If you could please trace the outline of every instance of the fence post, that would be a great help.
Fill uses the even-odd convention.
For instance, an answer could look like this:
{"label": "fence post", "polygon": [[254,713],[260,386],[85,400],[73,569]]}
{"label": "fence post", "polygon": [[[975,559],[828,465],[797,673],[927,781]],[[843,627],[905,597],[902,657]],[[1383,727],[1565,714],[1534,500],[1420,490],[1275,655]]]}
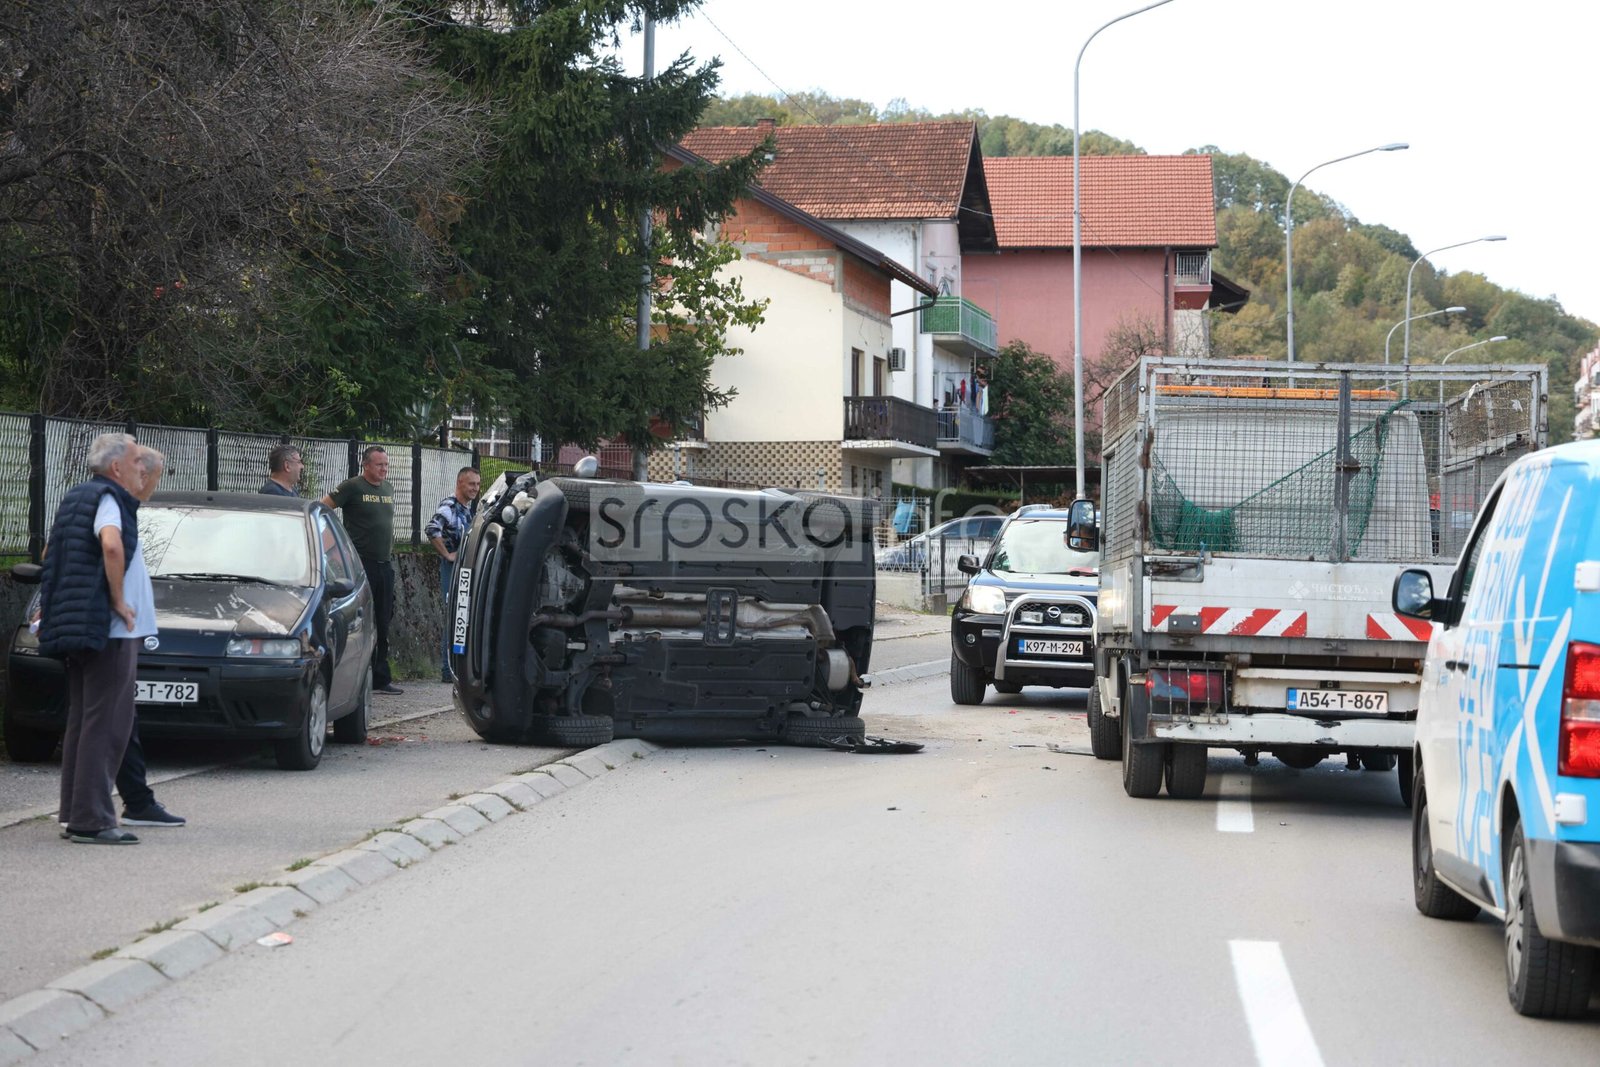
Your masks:
{"label": "fence post", "polygon": [[479,450],[475,444],[470,450],[471,458],[471,466],[475,469],[481,469],[481,459]]}
{"label": "fence post", "polygon": [[213,427],[207,429],[207,463],[206,467],[207,489],[213,492],[220,490],[220,432],[217,428]]}
{"label": "fence post", "polygon": [[356,476],[360,470],[360,440],[352,435],[348,443],[347,470],[347,478]]}
{"label": "fence post", "polygon": [[46,502],[45,494],[46,434],[46,417],[41,414],[32,414],[30,419],[29,468],[28,490],[29,494],[29,556],[35,563],[41,559],[46,540],[45,519]]}
{"label": "fence post", "polygon": [[411,482],[412,505],[411,510],[411,542],[414,547],[420,545],[421,539],[423,503],[422,498],[423,485],[422,470],[422,446],[415,442],[412,446]]}

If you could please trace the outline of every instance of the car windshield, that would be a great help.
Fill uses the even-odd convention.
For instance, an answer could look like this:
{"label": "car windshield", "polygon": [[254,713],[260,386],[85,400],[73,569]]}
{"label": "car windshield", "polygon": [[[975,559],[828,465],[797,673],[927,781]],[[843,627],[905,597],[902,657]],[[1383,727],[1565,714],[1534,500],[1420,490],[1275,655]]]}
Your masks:
{"label": "car windshield", "polygon": [[139,528],[146,564],[152,577],[180,580],[243,582],[257,581],[271,584],[306,587],[314,584],[304,515],[213,508],[146,505],[139,510]]}
{"label": "car windshield", "polygon": [[1066,574],[1076,571],[1096,574],[1099,564],[1099,553],[1073,550],[1066,545],[1066,538],[1069,527],[1065,519],[1016,519],[1006,526],[993,551],[989,568],[998,572],[1042,574]]}

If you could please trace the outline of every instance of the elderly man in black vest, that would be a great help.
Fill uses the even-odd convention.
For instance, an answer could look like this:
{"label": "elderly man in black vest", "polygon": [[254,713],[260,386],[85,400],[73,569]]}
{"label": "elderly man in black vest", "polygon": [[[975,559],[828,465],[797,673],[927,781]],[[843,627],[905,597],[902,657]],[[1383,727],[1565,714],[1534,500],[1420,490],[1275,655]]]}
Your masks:
{"label": "elderly man in black vest", "polygon": [[138,650],[146,631],[154,633],[154,614],[149,579],[137,550],[137,492],[145,480],[139,464],[140,447],[128,433],[102,434],[91,443],[88,459],[93,477],[67,491],[56,512],[41,573],[40,652],[67,661],[68,715],[62,754],[61,811],[72,842],[133,845],[139,838],[119,828],[111,788],[135,722],[135,690]]}

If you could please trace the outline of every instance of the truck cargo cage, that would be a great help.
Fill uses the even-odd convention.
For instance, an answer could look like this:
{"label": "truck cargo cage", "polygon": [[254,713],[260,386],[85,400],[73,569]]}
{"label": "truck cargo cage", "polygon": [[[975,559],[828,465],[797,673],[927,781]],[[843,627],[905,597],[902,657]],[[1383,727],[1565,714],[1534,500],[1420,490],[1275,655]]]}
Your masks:
{"label": "truck cargo cage", "polygon": [[1501,471],[1519,456],[1544,444],[1545,367],[1386,367],[1358,364],[1298,364],[1147,357],[1124,373],[1104,395],[1104,557],[1111,562],[1137,554],[1204,554],[1311,560],[1399,562],[1456,557],[1479,506]]}

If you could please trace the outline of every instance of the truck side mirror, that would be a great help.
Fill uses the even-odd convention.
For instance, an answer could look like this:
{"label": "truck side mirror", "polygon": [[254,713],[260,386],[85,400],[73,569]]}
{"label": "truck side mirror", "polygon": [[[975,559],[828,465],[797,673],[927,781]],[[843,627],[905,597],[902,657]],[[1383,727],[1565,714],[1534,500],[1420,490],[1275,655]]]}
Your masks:
{"label": "truck side mirror", "polygon": [[1426,570],[1408,569],[1397,576],[1392,590],[1391,604],[1396,613],[1403,616],[1450,625],[1452,620],[1448,618],[1448,602],[1434,598],[1431,575]]}
{"label": "truck side mirror", "polygon": [[1087,499],[1077,499],[1070,504],[1067,537],[1067,546],[1074,551],[1089,552],[1097,551],[1099,546],[1096,509],[1094,503]]}
{"label": "truck side mirror", "polygon": [[958,570],[962,573],[970,576],[977,574],[980,569],[980,564],[977,556],[972,554],[963,554],[958,557],[957,564]]}

